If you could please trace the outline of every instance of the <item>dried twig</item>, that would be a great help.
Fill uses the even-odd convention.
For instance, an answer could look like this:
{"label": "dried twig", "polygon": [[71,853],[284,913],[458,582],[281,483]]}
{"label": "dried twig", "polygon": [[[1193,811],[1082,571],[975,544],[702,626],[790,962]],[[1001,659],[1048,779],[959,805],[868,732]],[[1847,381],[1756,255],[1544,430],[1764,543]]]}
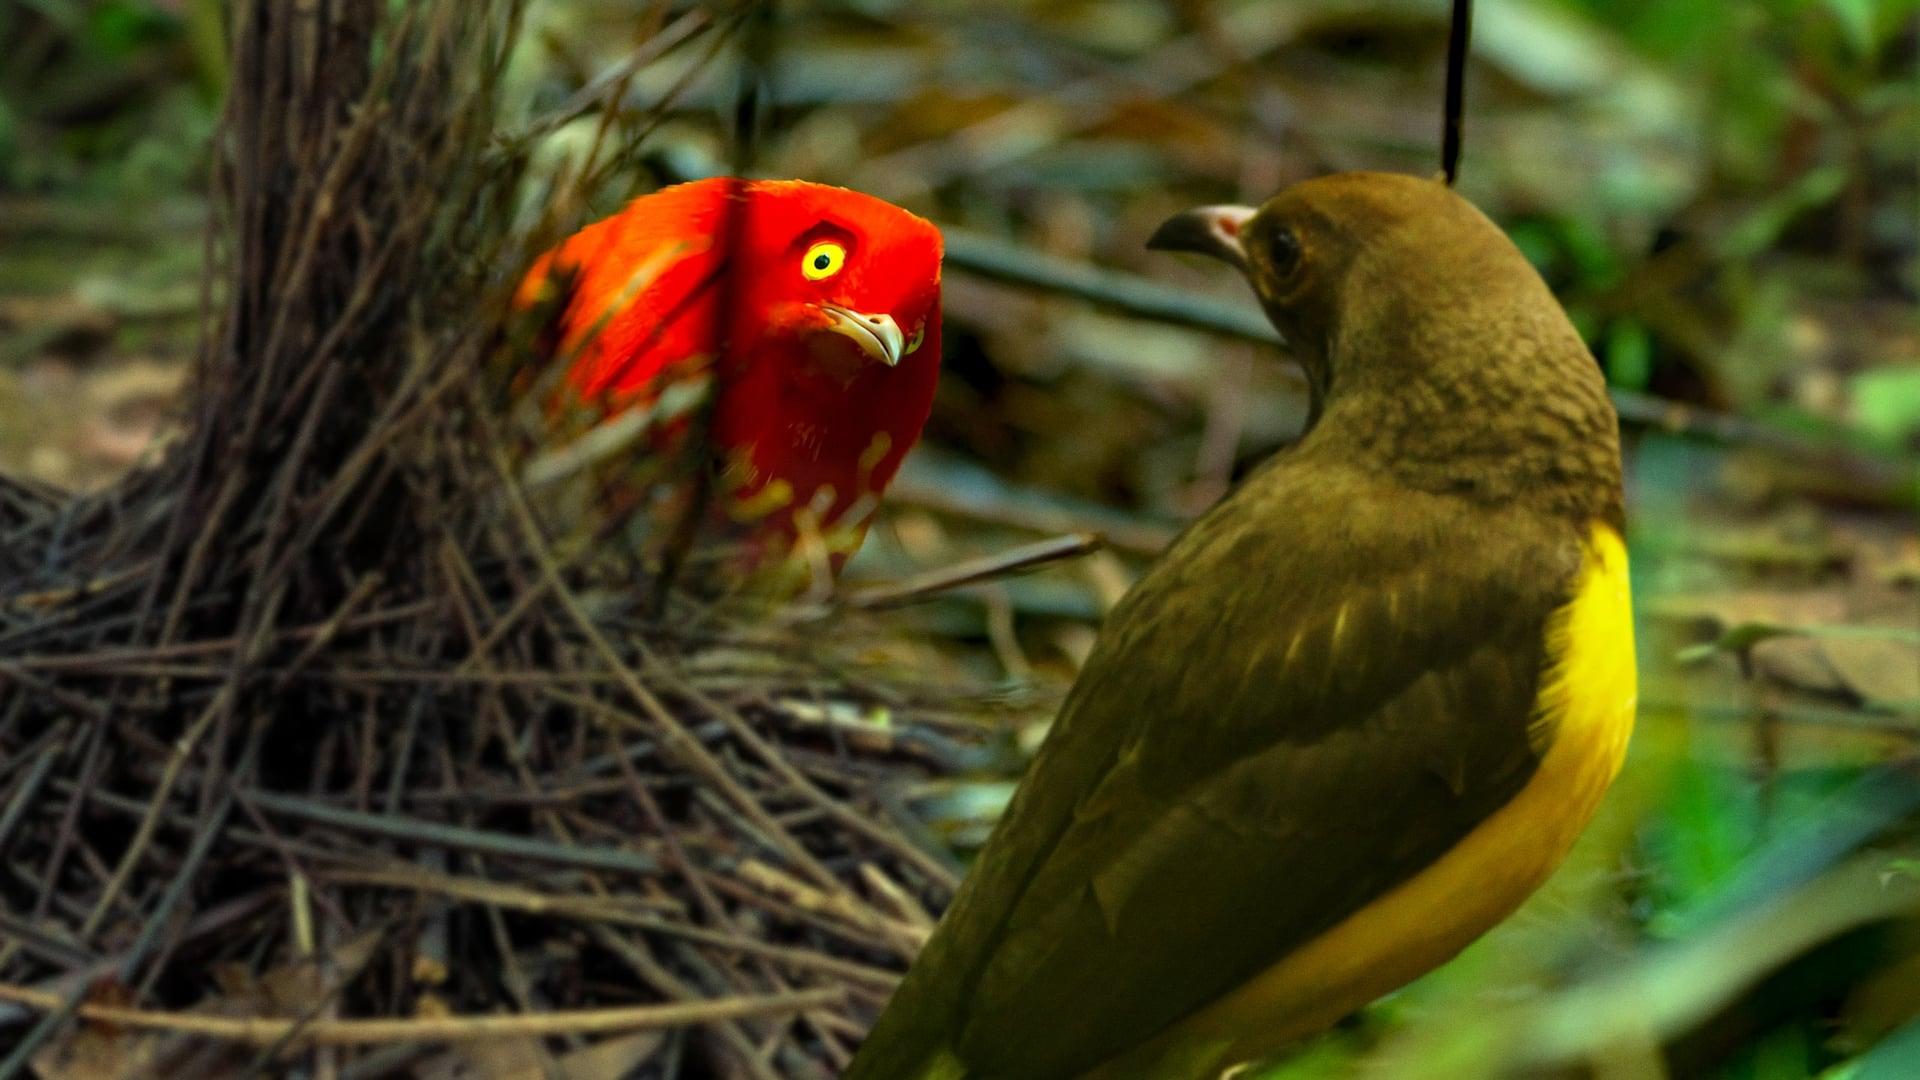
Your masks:
{"label": "dried twig", "polygon": [[[449,1017],[406,1019],[335,1019],[235,1018],[193,1013],[161,1012],[87,1003],[80,1004],[75,1011],[86,1020],[140,1030],[159,1030],[258,1045],[284,1043],[291,1047],[422,1042],[463,1042],[492,1039],[574,1036],[678,1027],[736,1019],[787,1015],[840,1002],[844,995],[840,989],[826,988],[773,995],[747,996],[671,1004],[568,1011],[525,1015]],[[52,1011],[64,1003],[59,995],[0,983],[0,999]]]}
{"label": "dried twig", "polygon": [[880,610],[914,603],[946,591],[1091,553],[1102,547],[1101,537],[1090,533],[1079,533],[1047,539],[931,571],[896,585],[872,588],[848,595],[840,601],[845,607],[863,610]]}

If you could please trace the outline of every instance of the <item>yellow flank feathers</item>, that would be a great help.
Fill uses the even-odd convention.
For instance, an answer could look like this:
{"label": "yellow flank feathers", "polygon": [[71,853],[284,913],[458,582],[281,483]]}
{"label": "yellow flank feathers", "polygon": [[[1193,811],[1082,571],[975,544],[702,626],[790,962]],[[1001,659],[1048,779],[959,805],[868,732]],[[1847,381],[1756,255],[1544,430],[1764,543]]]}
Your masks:
{"label": "yellow flank feathers", "polygon": [[1208,1075],[1189,1064],[1198,1054],[1215,1069],[1275,1053],[1448,960],[1519,906],[1557,868],[1592,816],[1624,758],[1635,715],[1637,682],[1627,554],[1620,536],[1607,524],[1593,527],[1575,599],[1555,613],[1548,625],[1548,656],[1557,658],[1539,690],[1534,735],[1545,754],[1536,772],[1516,796],[1435,863],[1145,1047],[1088,1075],[1106,1080],[1128,1077]]}

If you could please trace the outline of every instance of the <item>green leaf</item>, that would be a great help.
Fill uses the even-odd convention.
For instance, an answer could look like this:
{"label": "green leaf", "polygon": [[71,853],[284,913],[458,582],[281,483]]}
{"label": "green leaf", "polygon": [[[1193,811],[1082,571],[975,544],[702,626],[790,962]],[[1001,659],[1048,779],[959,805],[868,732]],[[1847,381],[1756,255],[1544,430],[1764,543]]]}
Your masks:
{"label": "green leaf", "polygon": [[1676,773],[1661,811],[1647,824],[1642,836],[1648,871],[1648,897],[1654,908],[1647,927],[1657,935],[1677,930],[1676,915],[1695,906],[1729,877],[1753,847],[1761,833],[1758,801],[1752,782],[1731,772],[1690,762]]}
{"label": "green leaf", "polygon": [[1856,60],[1872,60],[1885,44],[1905,27],[1920,6],[1915,0],[1824,0],[1824,5],[1832,15]]}
{"label": "green leaf", "polygon": [[1645,324],[1635,319],[1617,319],[1609,327],[1606,348],[1606,369],[1611,385],[1634,390],[1645,390],[1650,382],[1653,365],[1652,338]]}
{"label": "green leaf", "polygon": [[1850,381],[1853,423],[1861,432],[1877,440],[1891,444],[1901,444],[1920,431],[1920,361],[1911,364],[1881,367],[1857,373]]}
{"label": "green leaf", "polygon": [[1737,654],[1744,653],[1760,642],[1774,638],[1800,636],[1800,632],[1791,627],[1758,622],[1749,622],[1730,627],[1715,640],[1686,647],[1675,654],[1676,661],[1682,664],[1696,664],[1720,653]]}
{"label": "green leaf", "polygon": [[1743,653],[1763,641],[1781,637],[1803,637],[1829,639],[1856,639],[1892,641],[1920,646],[1920,630],[1909,630],[1899,627],[1809,624],[1794,626],[1753,621],[1739,624],[1727,629],[1715,640],[1690,646],[1675,653],[1675,659],[1682,664],[1696,663],[1718,653]]}
{"label": "green leaf", "polygon": [[178,31],[178,19],[153,4],[124,0],[110,0],[97,6],[88,19],[86,35],[89,44],[106,56],[119,57],[128,56],[147,43],[172,36]]}
{"label": "green leaf", "polygon": [[1848,44],[1860,58],[1873,54],[1876,43],[1875,19],[1877,0],[1825,0],[1825,5],[1839,25]]}
{"label": "green leaf", "polygon": [[1751,258],[1771,248],[1789,225],[1804,213],[1825,205],[1835,199],[1845,187],[1850,177],[1849,168],[1841,163],[1811,168],[1784,190],[1757,207],[1731,229],[1720,244],[1721,254],[1730,259]]}
{"label": "green leaf", "polygon": [[1895,1031],[1863,1055],[1823,1073],[1820,1080],[1907,1080],[1920,1074],[1920,1022],[1913,1022]]}

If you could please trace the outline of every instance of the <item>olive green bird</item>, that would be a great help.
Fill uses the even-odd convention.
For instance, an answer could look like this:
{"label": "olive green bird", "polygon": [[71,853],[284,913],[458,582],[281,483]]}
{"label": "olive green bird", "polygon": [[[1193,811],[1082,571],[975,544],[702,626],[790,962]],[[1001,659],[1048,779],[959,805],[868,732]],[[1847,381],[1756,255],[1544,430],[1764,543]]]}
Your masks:
{"label": "olive green bird", "polygon": [[1510,913],[1551,874],[1587,823],[1622,761],[1635,712],[1636,685],[1616,417],[1597,366],[1547,287],[1500,229],[1437,181],[1357,172],[1301,182],[1259,208],[1203,207],[1166,222],[1149,246],[1207,253],[1239,266],[1305,372],[1312,400],[1306,433],[1183,533],[1112,613],[1054,727],[958,895],[846,1074],[852,1080],[1206,1077],[1281,1049],[1441,964]]}

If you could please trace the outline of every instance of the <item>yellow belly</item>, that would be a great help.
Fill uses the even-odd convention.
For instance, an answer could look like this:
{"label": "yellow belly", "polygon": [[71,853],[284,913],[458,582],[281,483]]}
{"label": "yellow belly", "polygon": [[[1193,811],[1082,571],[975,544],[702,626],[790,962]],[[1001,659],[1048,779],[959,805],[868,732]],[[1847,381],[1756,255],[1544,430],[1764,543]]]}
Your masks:
{"label": "yellow belly", "polygon": [[1447,961],[1519,906],[1554,871],[1591,818],[1624,757],[1635,714],[1637,685],[1626,551],[1620,537],[1608,526],[1595,526],[1576,596],[1549,624],[1548,655],[1560,658],[1539,691],[1534,736],[1547,750],[1535,774],[1514,798],[1436,862],[1155,1041],[1149,1057],[1129,1056],[1128,1062],[1156,1061],[1151,1073],[1118,1062],[1093,1074],[1100,1077],[1209,1075],[1224,1066],[1274,1053]]}

